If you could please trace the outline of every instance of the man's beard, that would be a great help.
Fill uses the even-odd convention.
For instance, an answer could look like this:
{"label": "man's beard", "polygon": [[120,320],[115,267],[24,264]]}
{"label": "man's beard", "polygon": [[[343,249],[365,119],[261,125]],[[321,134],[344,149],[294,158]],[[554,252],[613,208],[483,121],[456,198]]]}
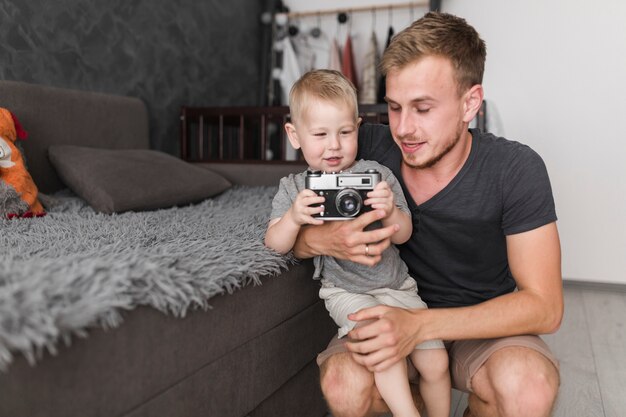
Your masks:
{"label": "man's beard", "polygon": [[436,164],[456,146],[459,142],[461,138],[463,131],[463,126],[459,126],[453,137],[446,144],[443,150],[439,153],[430,159],[420,164],[416,163],[412,163],[409,156],[403,155],[403,163],[409,167],[415,169],[424,169],[432,167]]}

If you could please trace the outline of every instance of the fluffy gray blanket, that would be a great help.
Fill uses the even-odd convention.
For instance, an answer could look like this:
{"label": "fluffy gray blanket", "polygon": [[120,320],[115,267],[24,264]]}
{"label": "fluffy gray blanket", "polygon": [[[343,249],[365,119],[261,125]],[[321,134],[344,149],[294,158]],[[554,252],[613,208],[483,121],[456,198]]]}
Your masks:
{"label": "fluffy gray blanket", "polygon": [[261,276],[277,274],[292,262],[293,258],[280,256],[264,247],[263,237],[276,187],[234,187],[217,197],[192,206],[147,212],[132,212],[116,215],[97,214],[81,199],[67,195],[56,195],[46,217],[35,219],[0,220],[0,369],[6,370],[16,352],[21,352],[33,364],[46,349],[54,354],[59,341],[71,342],[71,336],[85,336],[91,326],[116,327],[122,322],[121,312],[143,304],[182,318],[190,308],[210,308],[208,299],[217,294],[228,293],[249,283],[258,283]]}

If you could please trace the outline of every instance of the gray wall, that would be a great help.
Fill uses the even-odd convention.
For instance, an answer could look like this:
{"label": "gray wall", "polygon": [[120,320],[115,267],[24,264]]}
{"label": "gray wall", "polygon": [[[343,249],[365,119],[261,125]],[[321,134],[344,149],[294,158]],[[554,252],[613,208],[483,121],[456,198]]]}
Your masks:
{"label": "gray wall", "polygon": [[63,87],[140,97],[147,105],[150,113],[152,147],[176,154],[178,150],[178,113],[181,105],[256,105],[260,81],[261,27],[259,17],[263,2],[244,0],[53,0],[0,0],[0,78]]}

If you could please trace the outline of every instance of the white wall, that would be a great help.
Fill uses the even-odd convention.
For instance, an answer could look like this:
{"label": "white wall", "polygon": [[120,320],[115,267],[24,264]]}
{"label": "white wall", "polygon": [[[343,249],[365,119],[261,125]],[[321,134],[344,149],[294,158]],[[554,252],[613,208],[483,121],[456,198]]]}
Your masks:
{"label": "white wall", "polygon": [[[611,0],[598,3],[577,0],[529,1],[495,0],[442,0],[442,10],[464,17],[475,27],[487,43],[488,55],[484,84],[491,113],[490,124],[495,133],[528,144],[541,154],[549,170],[556,201],[563,254],[563,276],[572,280],[626,284],[626,139],[623,132],[626,114],[626,2]],[[353,6],[394,4],[399,1],[380,0],[376,1],[354,0],[337,1],[317,0],[313,6],[306,0],[285,0],[292,11],[321,10]],[[361,71],[360,58],[372,29],[371,13],[354,13],[352,30],[357,70]],[[376,26],[382,49],[388,24],[387,12],[377,12]],[[392,15],[397,31],[407,24],[411,16],[408,11],[394,10]],[[334,36],[336,29],[333,16],[323,21],[329,25],[327,31]],[[414,17],[419,17],[426,9],[420,8],[414,10]]]}

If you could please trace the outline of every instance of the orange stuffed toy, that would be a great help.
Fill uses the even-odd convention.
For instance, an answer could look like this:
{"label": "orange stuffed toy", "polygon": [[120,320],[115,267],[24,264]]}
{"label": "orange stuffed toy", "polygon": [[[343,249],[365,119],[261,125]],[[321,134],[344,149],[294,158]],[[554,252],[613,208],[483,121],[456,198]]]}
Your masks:
{"label": "orange stuffed toy", "polygon": [[37,217],[45,215],[45,211],[38,199],[38,190],[32,178],[26,168],[20,151],[14,142],[18,139],[25,139],[27,135],[13,114],[6,109],[0,107],[0,217]]}

